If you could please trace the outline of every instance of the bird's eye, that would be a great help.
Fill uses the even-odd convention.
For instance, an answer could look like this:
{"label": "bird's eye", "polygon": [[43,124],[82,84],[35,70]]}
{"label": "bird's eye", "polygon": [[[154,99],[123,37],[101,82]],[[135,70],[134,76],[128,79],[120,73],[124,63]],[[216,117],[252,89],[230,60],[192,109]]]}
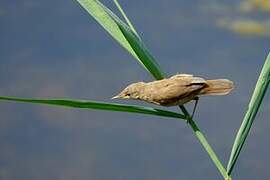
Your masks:
{"label": "bird's eye", "polygon": [[126,96],[130,96],[130,93],[127,93]]}

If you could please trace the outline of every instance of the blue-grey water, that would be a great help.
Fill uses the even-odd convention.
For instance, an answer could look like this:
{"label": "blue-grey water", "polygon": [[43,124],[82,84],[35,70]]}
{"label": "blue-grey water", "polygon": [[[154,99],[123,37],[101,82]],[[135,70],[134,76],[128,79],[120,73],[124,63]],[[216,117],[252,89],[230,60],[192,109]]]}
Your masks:
{"label": "blue-grey water", "polygon": [[[210,180],[223,179],[188,125],[182,120],[115,112],[70,109],[18,103],[0,102],[0,180],[7,180],[90,180],[181,180],[206,179]],[[150,81],[154,79],[124,50],[74,1],[54,0],[15,0],[11,1],[1,0],[0,8],[0,95],[26,97],[53,98],[73,98],[153,106],[143,102],[113,100],[109,99],[130,83],[138,81]],[[207,78],[227,78],[233,80],[237,86],[229,96],[201,98],[195,117],[197,122],[223,163],[226,165],[234,138],[239,127],[260,71],[270,47],[269,36],[243,36],[215,26],[217,18],[236,18],[240,16],[250,16],[267,20],[268,13],[250,14],[240,14],[235,8],[241,1],[220,1],[150,0],[122,1],[120,1],[145,42],[164,70],[169,76],[178,73],[190,73]],[[233,173],[234,179],[266,179],[270,177],[269,165],[269,118],[270,98],[267,94],[264,100]],[[114,3],[107,1],[102,1],[115,11]],[[192,103],[187,106],[192,109]]]}

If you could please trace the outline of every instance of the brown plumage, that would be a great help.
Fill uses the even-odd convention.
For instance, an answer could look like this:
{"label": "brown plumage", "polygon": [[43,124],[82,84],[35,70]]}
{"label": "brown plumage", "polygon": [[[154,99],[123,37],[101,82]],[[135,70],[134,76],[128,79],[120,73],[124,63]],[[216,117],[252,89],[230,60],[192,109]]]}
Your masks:
{"label": "brown plumage", "polygon": [[229,80],[225,79],[207,80],[203,80],[205,79],[199,77],[195,77],[189,74],[177,74],[167,79],[159,80],[146,83],[144,82],[139,82],[131,84],[125,88],[122,92],[113,98],[134,99],[141,100],[159,105],[166,106],[171,106],[182,105],[194,99],[203,95],[225,95],[229,93],[234,87],[233,82]]}

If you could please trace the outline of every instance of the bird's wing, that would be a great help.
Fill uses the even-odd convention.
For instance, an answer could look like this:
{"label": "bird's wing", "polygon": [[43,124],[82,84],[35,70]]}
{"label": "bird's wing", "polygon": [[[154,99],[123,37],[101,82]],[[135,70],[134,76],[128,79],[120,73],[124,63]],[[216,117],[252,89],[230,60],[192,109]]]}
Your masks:
{"label": "bird's wing", "polygon": [[186,76],[177,75],[173,76],[173,77],[159,81],[153,82],[147,86],[149,87],[145,89],[148,91],[146,92],[145,92],[153,101],[159,104],[163,104],[167,102],[171,102],[179,100],[179,99],[188,97],[191,94],[197,91],[205,86],[206,81],[202,78],[190,76]]}

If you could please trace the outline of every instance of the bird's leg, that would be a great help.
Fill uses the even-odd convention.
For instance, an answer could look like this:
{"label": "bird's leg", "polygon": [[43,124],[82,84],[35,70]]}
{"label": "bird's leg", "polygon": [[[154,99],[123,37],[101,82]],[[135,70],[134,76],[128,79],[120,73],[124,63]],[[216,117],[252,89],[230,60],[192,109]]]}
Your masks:
{"label": "bird's leg", "polygon": [[192,113],[191,118],[192,120],[195,113],[197,106],[199,98],[200,97],[196,97],[194,98],[195,102],[194,107]]}
{"label": "bird's leg", "polygon": [[195,100],[195,103],[192,111],[192,115],[190,115],[192,116],[188,115],[187,124],[190,124],[190,121],[194,120],[193,119],[193,117],[195,113],[197,106],[199,98],[200,97],[196,97],[192,100]]}

